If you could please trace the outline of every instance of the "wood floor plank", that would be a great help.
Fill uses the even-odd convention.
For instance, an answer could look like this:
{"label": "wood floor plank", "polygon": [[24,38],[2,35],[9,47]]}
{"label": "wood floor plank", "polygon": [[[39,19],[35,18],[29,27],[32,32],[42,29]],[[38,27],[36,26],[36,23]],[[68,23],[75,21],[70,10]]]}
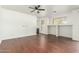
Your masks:
{"label": "wood floor plank", "polygon": [[12,39],[5,40],[4,39],[0,45],[0,52],[3,53],[1,52],[6,53],[16,53],[14,52],[19,53],[78,53],[79,51],[79,42],[71,40],[69,37],[69,39],[67,38],[61,38],[63,37],[56,38],[55,36],[51,35],[47,35],[39,34],[41,35],[37,35],[25,37]]}

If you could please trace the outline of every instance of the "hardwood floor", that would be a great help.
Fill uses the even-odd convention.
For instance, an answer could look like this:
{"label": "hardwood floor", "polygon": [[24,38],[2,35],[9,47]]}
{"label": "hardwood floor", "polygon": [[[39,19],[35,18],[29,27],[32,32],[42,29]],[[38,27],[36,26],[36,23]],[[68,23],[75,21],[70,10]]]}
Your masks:
{"label": "hardwood floor", "polygon": [[12,53],[10,52],[14,53],[12,52],[23,53],[27,53],[25,52],[30,53],[65,53],[63,52],[68,53],[79,52],[79,42],[71,40],[71,39],[59,37],[57,39],[55,36],[51,35],[47,35],[39,34],[41,35],[37,35],[25,37],[12,39],[10,40],[11,39],[5,40],[4,39],[0,45],[0,52],[7,52],[5,53],[9,52]]}

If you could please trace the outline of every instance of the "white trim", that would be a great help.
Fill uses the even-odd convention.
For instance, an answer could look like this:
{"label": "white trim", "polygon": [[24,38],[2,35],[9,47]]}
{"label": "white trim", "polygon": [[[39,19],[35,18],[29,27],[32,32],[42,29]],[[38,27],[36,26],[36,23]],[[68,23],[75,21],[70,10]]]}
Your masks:
{"label": "white trim", "polygon": [[24,35],[18,36],[10,37],[6,37],[0,38],[0,41],[5,40],[16,38],[24,37],[29,36],[35,35],[37,34],[32,34],[30,35]]}

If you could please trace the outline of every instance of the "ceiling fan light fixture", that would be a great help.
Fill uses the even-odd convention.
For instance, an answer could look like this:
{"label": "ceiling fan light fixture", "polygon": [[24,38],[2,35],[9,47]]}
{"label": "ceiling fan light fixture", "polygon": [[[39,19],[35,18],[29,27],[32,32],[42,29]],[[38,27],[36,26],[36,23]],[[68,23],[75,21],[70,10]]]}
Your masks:
{"label": "ceiling fan light fixture", "polygon": [[39,8],[42,6],[38,5],[36,6],[33,8],[34,7],[30,7],[28,8],[33,9],[31,12],[37,11],[37,13],[40,13],[40,11],[45,11],[45,9]]}

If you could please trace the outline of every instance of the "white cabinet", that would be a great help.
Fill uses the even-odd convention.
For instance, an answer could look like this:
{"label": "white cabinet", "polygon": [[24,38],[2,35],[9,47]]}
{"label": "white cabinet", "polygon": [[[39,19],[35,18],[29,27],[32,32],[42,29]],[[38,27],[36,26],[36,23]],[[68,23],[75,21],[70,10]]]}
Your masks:
{"label": "white cabinet", "polygon": [[62,36],[72,38],[72,27],[74,27],[70,24],[61,24],[57,25],[53,24],[49,24],[48,27],[47,25],[48,31],[47,30],[48,34],[52,34],[58,36]]}

